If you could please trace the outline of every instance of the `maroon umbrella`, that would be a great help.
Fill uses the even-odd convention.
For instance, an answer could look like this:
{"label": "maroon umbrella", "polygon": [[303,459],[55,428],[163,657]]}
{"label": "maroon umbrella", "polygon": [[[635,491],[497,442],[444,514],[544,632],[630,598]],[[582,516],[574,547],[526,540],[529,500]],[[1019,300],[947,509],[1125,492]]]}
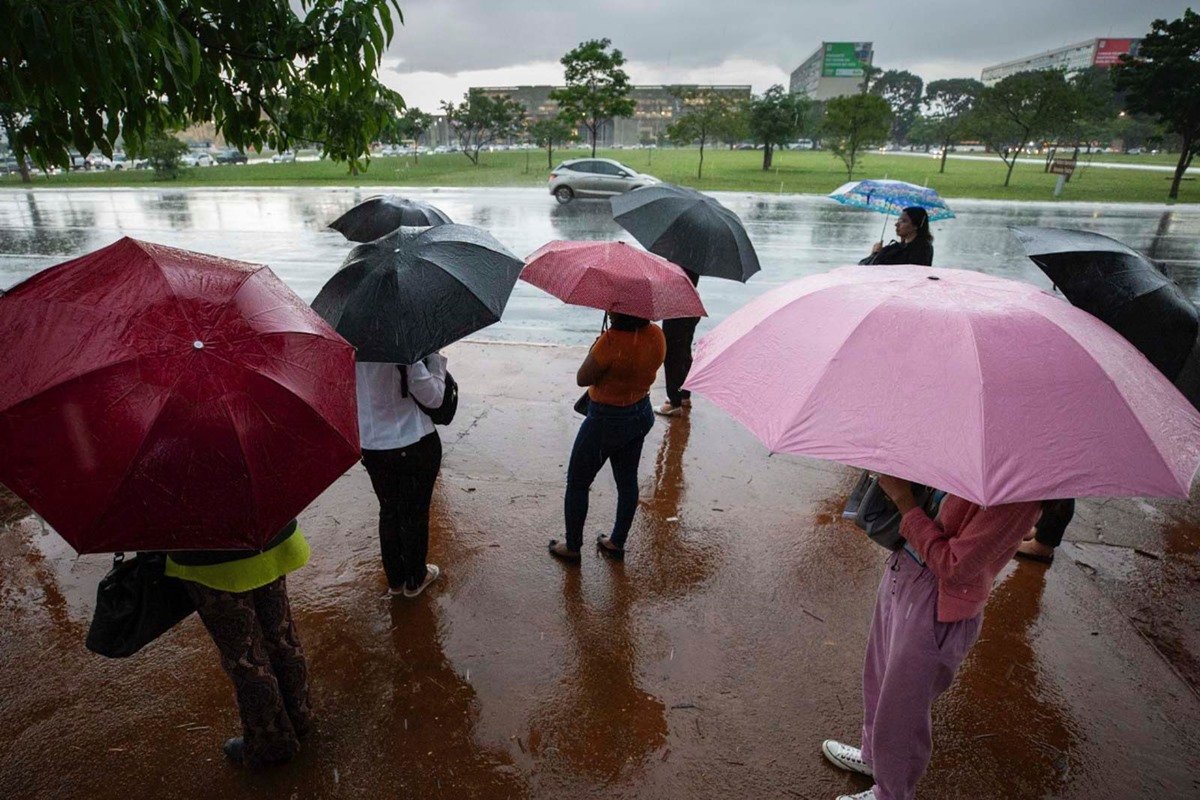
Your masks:
{"label": "maroon umbrella", "polygon": [[568,303],[655,320],[673,318],[706,316],[706,312],[695,288],[683,269],[661,257],[621,242],[553,241],[540,248],[528,257],[521,278]]}
{"label": "maroon umbrella", "polygon": [[38,273],[0,298],[0,478],[80,552],[194,549],[258,549],[359,458],[353,349],[266,267],[123,238],[108,247]]}

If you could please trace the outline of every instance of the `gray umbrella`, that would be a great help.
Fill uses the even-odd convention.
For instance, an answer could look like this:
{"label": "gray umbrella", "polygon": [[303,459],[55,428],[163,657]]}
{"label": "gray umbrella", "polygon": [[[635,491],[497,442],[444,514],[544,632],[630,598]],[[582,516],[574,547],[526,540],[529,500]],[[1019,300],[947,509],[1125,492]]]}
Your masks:
{"label": "gray umbrella", "polygon": [[758,258],[740,219],[731,211],[709,196],[694,190],[669,184],[655,184],[613,197],[611,203],[614,220],[650,251],[698,275],[723,278],[744,282],[760,269]]}
{"label": "gray umbrella", "polygon": [[358,361],[411,364],[437,350],[499,320],[524,263],[487,232],[468,225],[448,224],[429,228],[401,228],[390,235],[354,247],[339,270],[320,291],[311,306],[357,349]]}
{"label": "gray umbrella", "polygon": [[391,233],[401,227],[420,227],[442,225],[453,221],[443,211],[430,204],[393,195],[381,195],[369,199],[355,206],[327,226],[341,233],[349,240],[356,242],[369,242]]}

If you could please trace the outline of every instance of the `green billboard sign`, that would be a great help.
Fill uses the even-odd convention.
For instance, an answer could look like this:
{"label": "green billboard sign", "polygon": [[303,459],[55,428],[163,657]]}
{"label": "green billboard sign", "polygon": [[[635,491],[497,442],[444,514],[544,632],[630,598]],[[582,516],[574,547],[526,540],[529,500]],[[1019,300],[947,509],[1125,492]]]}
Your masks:
{"label": "green billboard sign", "polygon": [[825,44],[822,72],[822,77],[864,77],[864,62],[859,58],[861,52],[864,56],[869,50],[869,45],[852,42],[834,42]]}

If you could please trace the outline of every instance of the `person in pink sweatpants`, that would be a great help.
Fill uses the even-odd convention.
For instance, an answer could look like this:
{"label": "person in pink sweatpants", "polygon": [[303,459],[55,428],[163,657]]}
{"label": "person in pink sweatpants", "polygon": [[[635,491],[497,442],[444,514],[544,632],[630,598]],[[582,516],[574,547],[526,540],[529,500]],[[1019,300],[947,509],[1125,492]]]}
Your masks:
{"label": "person in pink sweatpants", "polygon": [[950,686],[958,668],[980,633],[983,609],[997,575],[1009,561],[1040,513],[1039,502],[1012,503],[985,508],[953,495],[945,497],[935,522],[915,503],[909,482],[883,475],[879,483],[903,513],[901,532],[907,543],[890,557],[878,591],[863,672],[864,718],[861,749],[829,739],[821,747],[827,758],[839,767],[875,778],[873,788],[838,800],[911,800],[930,759],[932,741],[931,710],[934,700]]}

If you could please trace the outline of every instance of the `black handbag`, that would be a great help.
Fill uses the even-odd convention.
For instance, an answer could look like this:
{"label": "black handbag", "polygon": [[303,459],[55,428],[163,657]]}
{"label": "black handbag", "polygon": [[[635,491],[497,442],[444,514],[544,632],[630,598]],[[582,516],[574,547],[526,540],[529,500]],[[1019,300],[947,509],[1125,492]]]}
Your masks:
{"label": "black handbag", "polygon": [[[420,410],[427,415],[434,424],[443,426],[448,425],[452,422],[456,414],[459,396],[458,384],[449,372],[445,376],[445,386],[442,402],[437,408],[428,408],[419,402],[415,397],[411,398]],[[401,375],[401,390],[403,396],[410,397],[408,385],[407,368],[402,365],[398,365]]]}
{"label": "black handbag", "polygon": [[[894,551],[902,547],[906,540],[899,534],[903,515],[879,485],[877,475],[864,471],[851,493],[842,515],[846,519],[852,519],[858,527],[866,532],[868,537],[884,548]],[[912,487],[915,501],[931,518],[936,516],[941,497],[932,488],[914,483]]]}
{"label": "black handbag", "polygon": [[122,552],[115,554],[112,570],[99,582],[95,612],[85,642],[86,649],[108,658],[125,658],[135,653],[173,627],[192,613],[195,607],[181,580],[164,575],[166,554],[158,552],[142,552],[127,560]]}
{"label": "black handbag", "polygon": [[573,406],[574,411],[579,414],[586,417],[589,411],[590,399],[589,390],[585,389],[583,393]]}

